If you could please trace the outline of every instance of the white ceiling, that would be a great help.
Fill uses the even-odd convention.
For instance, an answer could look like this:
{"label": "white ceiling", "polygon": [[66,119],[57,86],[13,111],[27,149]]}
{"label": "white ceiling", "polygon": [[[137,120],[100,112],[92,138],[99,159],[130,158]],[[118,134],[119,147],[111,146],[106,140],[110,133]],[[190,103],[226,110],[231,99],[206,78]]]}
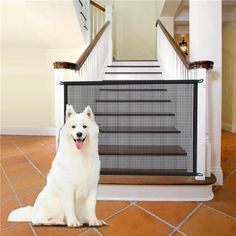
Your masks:
{"label": "white ceiling", "polygon": [[79,48],[83,42],[80,28],[76,16],[72,0],[1,0],[1,39],[3,48],[29,48],[33,47],[42,48]]}

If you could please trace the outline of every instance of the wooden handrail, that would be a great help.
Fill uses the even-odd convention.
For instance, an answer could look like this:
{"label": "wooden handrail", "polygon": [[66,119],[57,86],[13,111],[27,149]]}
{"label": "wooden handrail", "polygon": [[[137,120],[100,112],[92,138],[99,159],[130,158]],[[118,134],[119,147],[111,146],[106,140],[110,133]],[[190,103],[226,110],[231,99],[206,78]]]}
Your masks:
{"label": "wooden handrail", "polygon": [[208,70],[211,69],[213,69],[214,62],[212,61],[200,61],[190,62],[187,57],[180,48],[178,44],[177,43],[164,26],[160,20],[157,20],[156,24],[156,28],[159,25],[169,42],[170,43],[177,54],[187,69],[189,69],[204,68]]}
{"label": "wooden handrail", "polygon": [[90,0],[90,4],[102,11],[105,12],[105,8],[101,6],[95,2],[91,0]]}
{"label": "wooden handrail", "polygon": [[76,63],[66,62],[62,62],[58,61],[53,63],[54,67],[54,69],[66,69],[79,70],[82,66],[88,57],[99,40],[108,26],[109,26],[110,22],[108,21],[107,21],[102,28],[91,42],[89,45],[77,61]]}

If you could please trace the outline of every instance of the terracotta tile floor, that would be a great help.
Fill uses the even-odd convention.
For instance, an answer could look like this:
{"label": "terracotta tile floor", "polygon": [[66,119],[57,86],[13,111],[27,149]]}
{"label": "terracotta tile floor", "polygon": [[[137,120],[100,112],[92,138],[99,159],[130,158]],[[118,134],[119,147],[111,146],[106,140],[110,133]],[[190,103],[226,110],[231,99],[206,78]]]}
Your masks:
{"label": "terracotta tile floor", "polygon": [[236,134],[231,134],[227,132],[222,132],[222,167],[224,171],[224,185],[221,187],[215,187],[215,197],[212,201],[203,203],[201,202],[135,202],[113,201],[98,201],[97,206],[97,211],[98,217],[105,220],[109,226],[98,228],[85,228],[49,227],[34,227],[30,224],[26,223],[13,223],[7,222],[7,216],[11,210],[20,206],[32,205],[36,197],[45,184],[45,180],[52,161],[54,157],[55,147],[55,141],[54,137],[35,136],[0,136],[1,142],[1,236],[27,235],[50,236],[76,236],[78,235],[91,236],[103,235],[108,236],[151,236],[172,235],[177,236],[182,235],[211,236],[227,236],[236,235]]}

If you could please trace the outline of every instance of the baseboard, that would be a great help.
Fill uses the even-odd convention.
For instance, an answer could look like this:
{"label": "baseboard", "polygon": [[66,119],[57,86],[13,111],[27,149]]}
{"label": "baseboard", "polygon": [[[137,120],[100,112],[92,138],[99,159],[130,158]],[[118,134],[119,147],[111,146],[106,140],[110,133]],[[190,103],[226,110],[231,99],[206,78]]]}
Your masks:
{"label": "baseboard", "polygon": [[153,186],[147,185],[117,185],[99,184],[98,191],[97,199],[102,200],[107,200],[130,201],[208,201],[213,199],[214,195],[212,189],[212,185],[170,185],[166,186],[160,185]]}
{"label": "baseboard", "polygon": [[226,123],[222,123],[222,129],[228,131],[232,133],[236,133],[236,125],[234,125]]}
{"label": "baseboard", "polygon": [[8,128],[1,128],[0,130],[0,134],[5,135],[36,135],[51,136],[55,136],[56,134],[56,129],[54,127],[36,128],[32,128],[24,127],[26,128],[13,127],[15,128],[10,127]]}
{"label": "baseboard", "polygon": [[211,171],[213,175],[214,174],[216,178],[216,181],[214,185],[223,185],[223,172],[221,167],[211,167]]}

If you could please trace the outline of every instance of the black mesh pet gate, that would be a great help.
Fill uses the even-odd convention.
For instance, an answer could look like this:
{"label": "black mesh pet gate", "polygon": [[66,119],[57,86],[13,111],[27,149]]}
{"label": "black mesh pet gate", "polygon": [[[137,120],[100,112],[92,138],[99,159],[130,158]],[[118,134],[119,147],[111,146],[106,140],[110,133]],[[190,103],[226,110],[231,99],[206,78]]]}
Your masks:
{"label": "black mesh pet gate", "polygon": [[100,129],[99,140],[99,151],[102,169],[100,174],[108,175],[197,175],[196,170],[197,122],[197,90],[199,81],[195,80],[162,80],[160,81],[108,81],[64,82],[65,104],[72,104],[77,112],[82,112],[87,105],[91,106]]}

